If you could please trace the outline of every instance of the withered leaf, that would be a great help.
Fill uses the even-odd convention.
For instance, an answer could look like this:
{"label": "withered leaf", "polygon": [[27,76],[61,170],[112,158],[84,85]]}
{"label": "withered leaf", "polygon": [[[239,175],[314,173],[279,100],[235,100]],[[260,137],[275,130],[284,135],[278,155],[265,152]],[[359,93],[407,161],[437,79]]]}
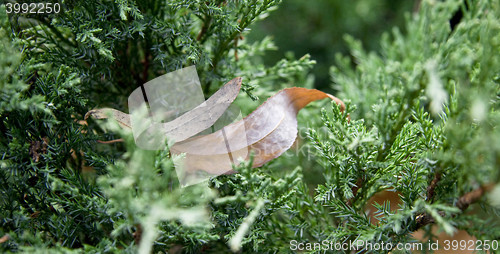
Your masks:
{"label": "withered leaf", "polygon": [[[297,112],[312,101],[328,98],[334,100],[340,107],[342,112],[345,107],[344,103],[339,99],[331,95],[315,89],[309,89],[296,87],[283,89],[266,101],[244,119],[228,125],[217,131],[207,135],[193,136],[211,126],[222,114],[236,97],[241,87],[241,78],[236,78],[229,82],[204,103],[174,120],[167,123],[161,124],[166,136],[172,135],[176,137],[176,142],[170,149],[171,153],[175,155],[185,154],[182,167],[187,174],[202,171],[212,174],[223,174],[234,173],[232,164],[237,164],[241,160],[248,160],[251,153],[254,153],[253,167],[258,167],[279,156],[291,147],[297,136]],[[109,114],[124,126],[130,127],[130,115],[113,109],[98,109],[87,112],[86,117],[92,115],[99,119],[107,118]]]}
{"label": "withered leaf", "polygon": [[171,147],[171,154],[185,154],[184,169],[188,172],[204,171],[213,174],[233,173],[231,164],[237,164],[239,159],[248,160],[251,152],[255,153],[252,167],[258,167],[279,156],[291,147],[297,136],[297,112],[312,101],[326,98],[330,98],[340,105],[343,112],[345,106],[341,100],[333,96],[315,89],[294,87],[282,90],[270,98],[244,119],[224,127],[220,130],[208,135],[193,137],[184,141],[176,143]]}

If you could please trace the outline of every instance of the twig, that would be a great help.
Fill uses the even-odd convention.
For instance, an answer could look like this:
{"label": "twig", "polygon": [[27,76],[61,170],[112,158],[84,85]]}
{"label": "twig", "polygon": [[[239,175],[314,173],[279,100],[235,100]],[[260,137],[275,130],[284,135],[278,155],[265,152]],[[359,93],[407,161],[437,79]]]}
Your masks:
{"label": "twig", "polygon": [[201,41],[201,43],[203,43],[206,37],[206,32],[207,32],[211,22],[212,17],[210,16],[208,16],[204,22],[200,31],[196,39],[197,41]]}
{"label": "twig", "polygon": [[150,55],[151,57],[149,50],[146,49],[146,53],[145,57],[143,61],[144,68],[143,69],[142,76],[143,82],[140,83],[143,84],[147,82],[148,80],[148,75],[150,64]]}
{"label": "twig", "polygon": [[111,144],[115,143],[124,142],[124,139],[120,139],[122,138],[118,139],[117,139],[106,141],[97,140],[98,143],[105,144]]}
{"label": "twig", "polygon": [[440,172],[436,172],[434,178],[430,184],[427,189],[427,196],[426,201],[428,202],[432,202],[433,199],[435,194],[435,189],[438,183],[441,179],[442,175]]}
{"label": "twig", "polygon": [[414,13],[418,13],[420,9],[421,5],[421,0],[416,0],[414,3],[413,7],[413,11]]}
{"label": "twig", "polygon": [[467,209],[468,208],[470,204],[477,202],[484,194],[486,192],[492,189],[493,185],[491,183],[490,185],[482,186],[481,187],[477,189],[467,193],[460,197],[457,203],[456,204],[457,207],[463,211]]}
{"label": "twig", "polygon": [[[213,65],[212,66],[212,71],[217,74],[217,67],[219,62],[223,56],[224,52],[229,49],[230,42],[240,37],[245,28],[247,27],[256,16],[249,19],[248,18],[250,14],[251,9],[249,8],[247,12],[243,14],[243,19],[239,19],[238,22],[238,29],[235,31],[222,42],[219,44],[215,52],[216,52],[214,57],[212,61]],[[206,96],[210,91],[210,87],[212,83],[212,81],[210,81],[205,87],[204,92]]]}
{"label": "twig", "polygon": [[[462,212],[466,210],[470,205],[478,201],[485,193],[493,188],[493,184],[489,184],[479,187],[479,188],[467,193],[460,197],[455,206],[461,210]],[[427,213],[423,213],[416,216],[416,221],[417,225],[414,231],[415,231],[426,225],[435,223],[435,219],[431,215]],[[440,216],[445,216],[445,212],[439,211]]]}
{"label": "twig", "polygon": [[[76,42],[75,43],[71,42],[68,38],[64,37],[64,35],[46,19],[42,18],[43,19],[35,19],[38,21],[42,23],[48,28],[62,41],[71,46],[75,48],[78,46]],[[65,50],[64,50],[64,51],[68,52]]]}
{"label": "twig", "polygon": [[235,61],[238,61],[239,60],[238,53],[238,40],[240,40],[238,39],[243,40],[243,36],[239,35],[241,36],[236,37],[234,41],[234,53]]}
{"label": "twig", "polygon": [[353,197],[347,201],[347,205],[350,206],[351,206],[354,201],[359,190],[362,186],[363,184],[363,180],[360,176],[360,178],[358,178],[356,184],[351,188],[353,195]]}
{"label": "twig", "polygon": [[139,245],[140,242],[142,237],[142,230],[143,232],[141,224],[137,224],[135,225],[137,229],[136,230],[132,235],[134,239],[135,244],[138,245]]}

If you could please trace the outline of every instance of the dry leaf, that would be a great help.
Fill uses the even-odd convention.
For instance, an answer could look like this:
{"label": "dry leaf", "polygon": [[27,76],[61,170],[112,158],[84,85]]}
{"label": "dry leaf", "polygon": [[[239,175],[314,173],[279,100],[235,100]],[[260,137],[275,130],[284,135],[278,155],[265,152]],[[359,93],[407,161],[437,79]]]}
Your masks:
{"label": "dry leaf", "polygon": [[203,171],[214,174],[232,173],[232,164],[238,164],[238,160],[248,160],[251,150],[255,155],[252,167],[258,167],[279,156],[291,147],[297,136],[297,112],[311,102],[319,99],[330,98],[340,105],[342,112],[345,107],[342,101],[335,97],[315,89],[310,89],[294,87],[282,90],[275,95],[271,97],[253,112],[242,120],[226,126],[220,130],[208,135],[194,137],[174,144],[171,148],[171,154],[185,154],[185,159],[182,166],[186,172],[193,173],[197,171]]}
{"label": "dry leaf", "polygon": [[[193,136],[213,125],[216,120],[220,117],[236,97],[241,87],[241,78],[235,78],[224,86],[204,103],[174,120],[167,123],[155,124],[154,129],[161,124],[161,129],[167,138],[175,137],[176,142],[170,149],[171,153],[176,155],[185,154],[185,158],[176,167],[182,167],[184,175],[191,174],[201,171],[214,175],[235,172],[232,170],[233,164],[237,164],[242,160],[248,160],[251,152],[255,153],[252,167],[258,167],[279,156],[291,147],[297,136],[297,112],[312,101],[328,98],[333,99],[341,108],[342,112],[345,108],[344,103],[339,99],[331,95],[315,89],[309,89],[296,87],[284,89],[271,97],[248,116],[240,121],[230,124],[215,132],[207,135]],[[109,114],[124,126],[128,127],[132,126],[129,115],[113,109],[98,109],[87,112],[86,117],[92,115],[99,119],[107,118]]]}
{"label": "dry leaf", "polygon": [[7,234],[6,234],[0,238],[0,244],[3,243],[7,242],[10,238],[11,237]]}

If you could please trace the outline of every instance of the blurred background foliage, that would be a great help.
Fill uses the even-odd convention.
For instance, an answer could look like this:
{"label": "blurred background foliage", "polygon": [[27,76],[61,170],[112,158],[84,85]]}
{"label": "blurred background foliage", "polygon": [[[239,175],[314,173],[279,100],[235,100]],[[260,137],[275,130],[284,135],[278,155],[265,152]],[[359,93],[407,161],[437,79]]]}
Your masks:
{"label": "blurred background foliage", "polygon": [[281,3],[279,7],[264,20],[255,24],[251,27],[252,31],[248,36],[249,41],[257,40],[270,35],[277,46],[277,50],[267,52],[263,58],[264,64],[269,65],[290,54],[301,57],[306,54],[311,54],[311,59],[317,62],[311,72],[314,76],[316,88],[331,91],[329,71],[330,66],[335,62],[335,55],[340,53],[346,55],[350,52],[343,36],[347,34],[361,41],[362,45],[369,51],[377,51],[380,47],[380,36],[394,27],[399,27],[404,32],[404,18],[405,14],[415,11],[418,7],[420,0],[408,0],[404,1],[390,0],[373,1],[369,0],[344,1],[340,0],[320,0],[314,1],[286,0]]}

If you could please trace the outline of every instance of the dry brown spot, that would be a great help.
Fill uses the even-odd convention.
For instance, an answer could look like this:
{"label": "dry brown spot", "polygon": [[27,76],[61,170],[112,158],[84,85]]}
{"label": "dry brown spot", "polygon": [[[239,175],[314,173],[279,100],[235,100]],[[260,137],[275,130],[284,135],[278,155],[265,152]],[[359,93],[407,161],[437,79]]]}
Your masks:
{"label": "dry brown spot", "polygon": [[0,238],[0,243],[3,243],[9,240],[10,238],[11,237],[7,234],[6,234]]}
{"label": "dry brown spot", "polygon": [[43,137],[41,141],[30,141],[29,154],[33,160],[35,162],[39,162],[39,161],[41,154],[43,154],[47,153],[48,141],[49,140],[45,137]]}

